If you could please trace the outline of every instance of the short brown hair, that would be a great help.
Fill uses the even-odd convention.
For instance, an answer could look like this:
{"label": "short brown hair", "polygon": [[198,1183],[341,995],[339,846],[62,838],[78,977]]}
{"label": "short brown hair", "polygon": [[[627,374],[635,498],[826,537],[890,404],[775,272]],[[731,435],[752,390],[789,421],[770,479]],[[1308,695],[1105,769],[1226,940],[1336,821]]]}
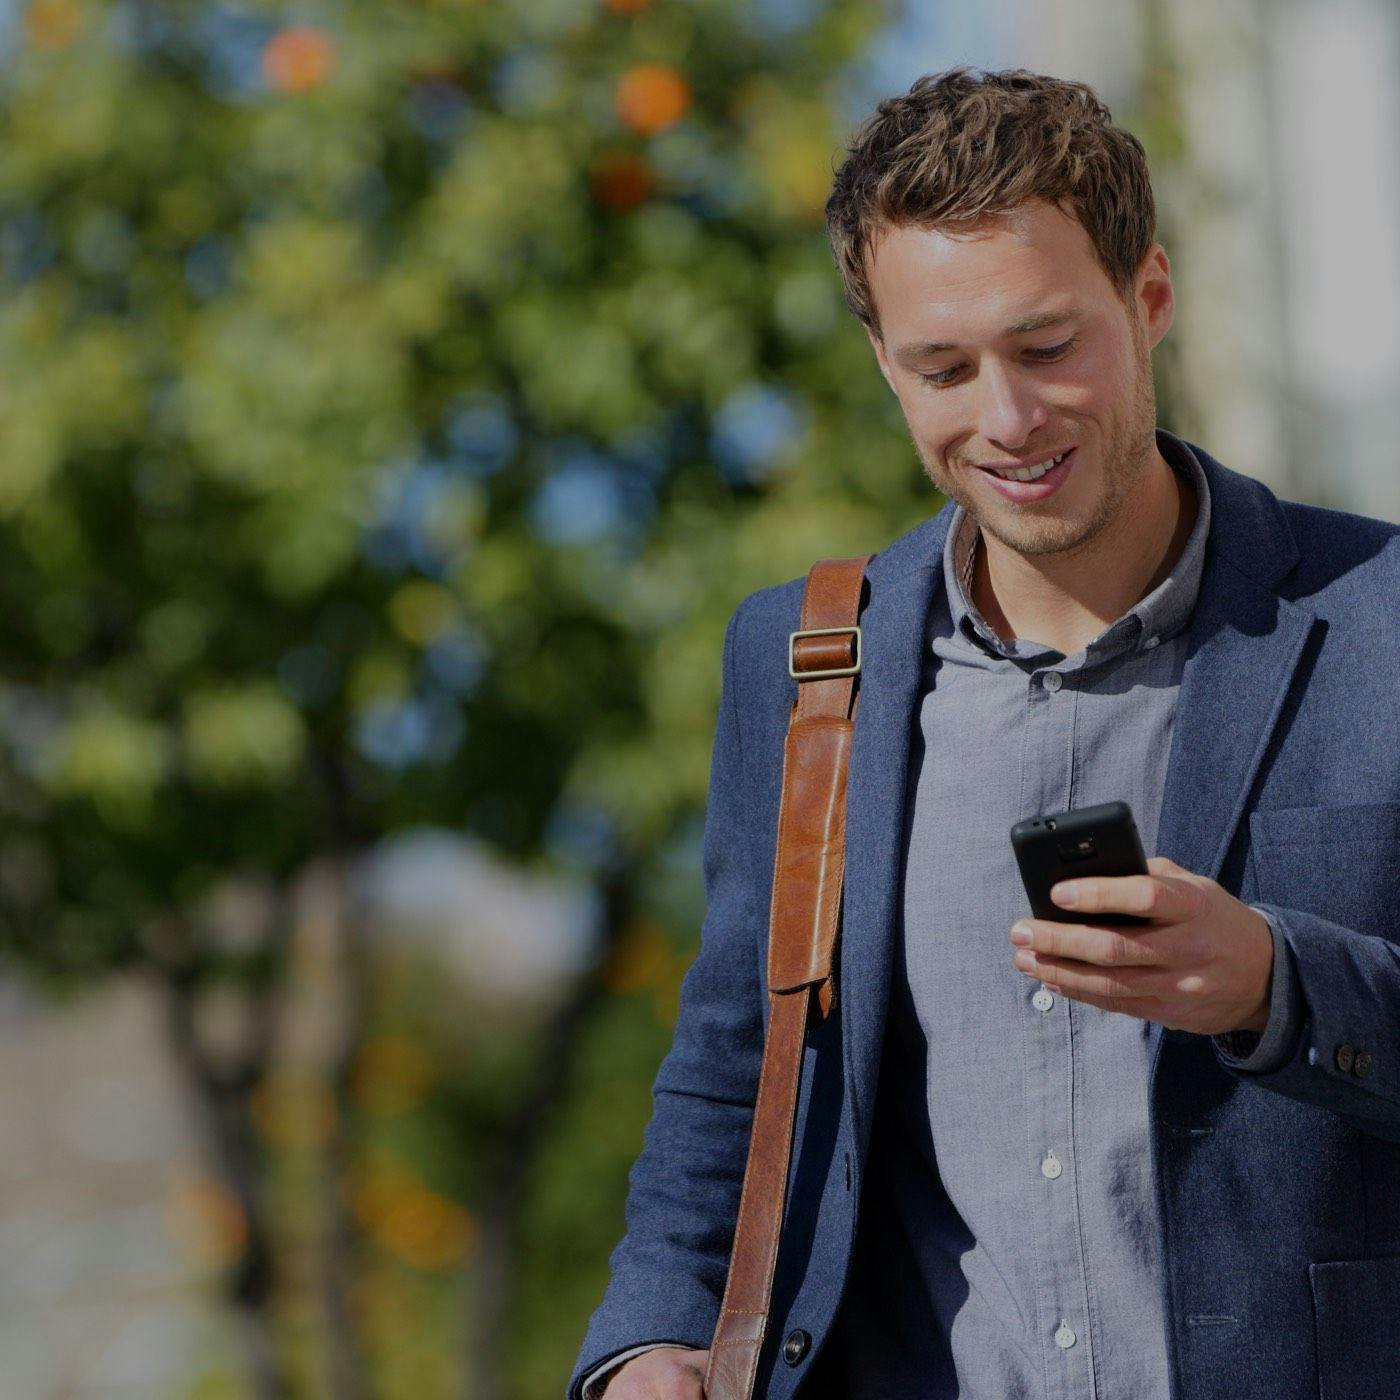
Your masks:
{"label": "short brown hair", "polygon": [[880,330],[868,282],[866,257],[881,226],[969,227],[1038,197],[1054,203],[1079,220],[1117,293],[1126,303],[1142,260],[1155,240],[1155,206],[1144,150],[1135,135],[1112,124],[1110,111],[1086,84],[1015,69],[985,73],[979,80],[966,65],[918,78],[905,94],[880,102],[874,115],[857,130],[825,207],[827,229],[849,308],[878,337]]}

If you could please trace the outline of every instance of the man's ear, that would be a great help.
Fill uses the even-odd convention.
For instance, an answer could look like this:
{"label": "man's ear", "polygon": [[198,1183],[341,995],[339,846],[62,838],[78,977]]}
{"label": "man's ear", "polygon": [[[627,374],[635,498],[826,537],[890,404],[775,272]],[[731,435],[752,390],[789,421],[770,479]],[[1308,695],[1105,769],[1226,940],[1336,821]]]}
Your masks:
{"label": "man's ear", "polygon": [[875,354],[880,371],[891,391],[897,394],[882,339],[872,330],[867,326],[867,334]]}
{"label": "man's ear", "polygon": [[1165,335],[1174,318],[1174,298],[1169,260],[1161,243],[1154,243],[1144,258],[1136,282],[1136,298],[1139,315],[1150,351]]}

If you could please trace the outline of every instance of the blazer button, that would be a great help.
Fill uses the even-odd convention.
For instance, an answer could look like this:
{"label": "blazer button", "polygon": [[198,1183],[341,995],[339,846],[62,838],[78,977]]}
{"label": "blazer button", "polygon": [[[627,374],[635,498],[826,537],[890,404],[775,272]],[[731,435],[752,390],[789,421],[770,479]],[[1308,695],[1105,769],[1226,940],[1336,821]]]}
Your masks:
{"label": "blazer button", "polygon": [[799,1364],[806,1354],[810,1346],[811,1338],[807,1332],[799,1328],[789,1333],[785,1340],[783,1351],[783,1356],[786,1363],[791,1366]]}
{"label": "blazer button", "polygon": [[1352,1068],[1353,1075],[1358,1078],[1363,1078],[1371,1071],[1373,1060],[1372,1055],[1365,1051],[1358,1051],[1354,1058]]}
{"label": "blazer button", "polygon": [[1335,1062],[1338,1069],[1345,1073],[1352,1070],[1354,1058],[1354,1052],[1353,1047],[1346,1043],[1339,1043],[1335,1050]]}

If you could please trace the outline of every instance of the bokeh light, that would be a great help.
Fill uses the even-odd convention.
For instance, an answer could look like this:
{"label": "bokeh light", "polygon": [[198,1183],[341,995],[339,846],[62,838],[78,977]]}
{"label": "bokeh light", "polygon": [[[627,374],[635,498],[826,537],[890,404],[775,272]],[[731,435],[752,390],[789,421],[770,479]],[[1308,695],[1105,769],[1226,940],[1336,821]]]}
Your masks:
{"label": "bokeh light", "polygon": [[331,73],[334,62],[334,50],[330,37],[322,30],[313,26],[293,26],[279,32],[268,41],[262,56],[263,71],[270,87],[287,94],[297,94],[309,92],[323,85]]}
{"label": "bokeh light", "polygon": [[688,81],[674,68],[664,64],[643,64],[627,71],[619,81],[616,94],[617,112],[623,124],[640,133],[649,134],[661,131],[679,121],[690,105],[691,91]]}
{"label": "bokeh light", "polygon": [[27,40],[35,49],[48,52],[57,52],[72,46],[82,29],[82,15],[76,0],[32,0],[24,12],[24,33]]}

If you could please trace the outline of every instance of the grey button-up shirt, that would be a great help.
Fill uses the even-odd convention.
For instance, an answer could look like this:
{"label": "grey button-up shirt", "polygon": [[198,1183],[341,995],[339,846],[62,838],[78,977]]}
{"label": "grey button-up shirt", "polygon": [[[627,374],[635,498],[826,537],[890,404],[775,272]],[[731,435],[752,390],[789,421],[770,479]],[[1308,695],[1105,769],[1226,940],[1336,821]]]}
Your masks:
{"label": "grey button-up shirt", "polygon": [[[1054,995],[1012,966],[1008,927],[1029,910],[1009,840],[1010,826],[1027,816],[1121,799],[1131,804],[1147,853],[1155,846],[1189,619],[1198,591],[1210,521],[1209,484],[1186,443],[1159,428],[1158,448],[1195,489],[1198,515],[1181,555],[1162,584],[1072,657],[1025,638],[1003,642],[970,603],[968,580],[976,525],[960,507],[953,515],[943,556],[944,582],[927,619],[926,669],[910,781],[902,926],[855,1253],[840,1316],[838,1393],[855,1399],[1108,1400],[1168,1395],[1157,1203],[1151,1175],[1148,1022]],[[1272,922],[1276,960],[1267,1030],[1215,1038],[1239,1069],[1262,1071],[1284,1061],[1301,1028],[1291,956]],[[619,1364],[662,1339],[641,1339],[589,1375],[586,1395],[596,1396]]]}
{"label": "grey button-up shirt", "polygon": [[[1188,446],[1161,429],[1157,443],[1170,464],[1195,486],[1198,513],[1187,543],[1165,581],[1071,657],[1025,637],[1003,642],[968,600],[975,523],[959,508],[950,525],[943,561],[945,586],[929,614],[924,691],[910,783],[902,925],[856,1250],[840,1323],[845,1380],[839,1392],[861,1400],[897,1397],[1074,1400],[1165,1396],[1169,1394],[1157,1200],[1152,1178],[1148,1022],[1055,995],[1013,966],[1008,927],[1029,908],[1009,840],[1010,826],[1024,817],[1122,799],[1131,805],[1148,855],[1155,847],[1189,620],[1198,592],[1210,519],[1209,484]],[[1273,920],[1275,971],[1267,1031],[1216,1038],[1240,1069],[1263,1070],[1283,1062],[1301,1026],[1288,951]]]}

